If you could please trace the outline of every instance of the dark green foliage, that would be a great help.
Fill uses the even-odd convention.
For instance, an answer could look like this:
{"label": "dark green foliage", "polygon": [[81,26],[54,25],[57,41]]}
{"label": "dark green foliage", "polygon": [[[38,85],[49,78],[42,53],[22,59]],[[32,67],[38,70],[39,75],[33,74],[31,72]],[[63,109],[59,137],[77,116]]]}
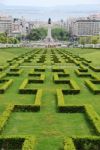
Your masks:
{"label": "dark green foliage", "polygon": [[53,38],[61,41],[67,41],[69,37],[69,35],[70,35],[66,29],[62,28],[55,28],[53,29],[52,30],[52,34]]}
{"label": "dark green foliage", "polygon": [[47,34],[47,29],[43,28],[35,28],[37,29],[32,29],[30,33],[27,35],[27,39],[35,41],[40,40],[45,38]]}

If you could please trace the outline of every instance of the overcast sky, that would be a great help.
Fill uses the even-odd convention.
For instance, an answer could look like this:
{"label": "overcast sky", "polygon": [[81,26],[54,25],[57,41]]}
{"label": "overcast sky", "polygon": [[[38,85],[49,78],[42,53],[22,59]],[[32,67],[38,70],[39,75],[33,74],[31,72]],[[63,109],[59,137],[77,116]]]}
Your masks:
{"label": "overcast sky", "polygon": [[73,5],[77,4],[75,5],[80,4],[100,4],[100,0],[0,0],[0,4],[1,3],[9,5],[23,5],[38,6],[49,6],[64,5],[72,5],[75,4]]}

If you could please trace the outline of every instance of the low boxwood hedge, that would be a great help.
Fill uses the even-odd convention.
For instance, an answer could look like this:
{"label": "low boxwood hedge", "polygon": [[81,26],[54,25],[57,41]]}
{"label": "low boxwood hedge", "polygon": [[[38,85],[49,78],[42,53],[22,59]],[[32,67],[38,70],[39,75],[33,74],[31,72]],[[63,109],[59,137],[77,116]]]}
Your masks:
{"label": "low boxwood hedge", "polygon": [[90,67],[89,68],[96,72],[100,72],[100,67],[96,67],[92,64],[88,66]]}
{"label": "low boxwood hedge", "polygon": [[[8,79],[10,80],[2,80],[4,84],[0,87],[0,94],[6,93],[5,92],[8,88],[13,82],[13,79]],[[1,82],[1,81],[0,80],[0,82]]]}
{"label": "low boxwood hedge", "polygon": [[7,76],[20,76],[22,74],[23,70],[21,69],[18,71],[17,71],[13,72],[15,71],[7,72]]}
{"label": "low boxwood hedge", "polygon": [[33,150],[35,147],[36,140],[35,139],[33,136],[29,136],[19,135],[13,135],[15,136],[10,135],[8,136],[0,136],[0,149],[5,149],[16,150],[14,149],[18,150],[16,149],[29,150]]}
{"label": "low boxwood hedge", "polygon": [[84,72],[79,70],[81,69],[76,69],[75,72],[77,76],[82,77],[91,77],[91,73],[89,72]]}
{"label": "low boxwood hedge", "polygon": [[72,137],[73,144],[72,142],[73,145],[74,143],[76,150],[99,150],[100,148],[100,137],[96,136],[86,136],[88,137],[84,136],[79,136],[81,137]]}
{"label": "low boxwood hedge", "polygon": [[0,117],[0,131],[1,133],[6,124],[8,119],[9,119],[10,116],[14,108],[14,105],[8,105],[6,109]]}
{"label": "low boxwood hedge", "polygon": [[76,150],[74,143],[72,138],[69,137],[65,139],[64,144],[64,150]]}
{"label": "low boxwood hedge", "polygon": [[85,83],[88,88],[95,94],[100,94],[100,90],[96,85],[96,84],[100,84],[100,80],[85,80]]}

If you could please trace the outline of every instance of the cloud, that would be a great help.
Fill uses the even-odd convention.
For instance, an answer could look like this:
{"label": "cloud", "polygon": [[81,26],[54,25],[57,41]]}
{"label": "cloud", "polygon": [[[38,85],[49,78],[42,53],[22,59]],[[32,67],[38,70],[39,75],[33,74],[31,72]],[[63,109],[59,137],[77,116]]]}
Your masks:
{"label": "cloud", "polygon": [[[40,6],[50,6],[54,5],[52,6],[57,5],[72,5],[75,4],[73,5],[77,4],[75,5],[80,4],[96,4],[96,3],[100,4],[100,0],[4,0],[5,3],[9,5],[25,5]],[[3,0],[0,0],[1,1]]]}

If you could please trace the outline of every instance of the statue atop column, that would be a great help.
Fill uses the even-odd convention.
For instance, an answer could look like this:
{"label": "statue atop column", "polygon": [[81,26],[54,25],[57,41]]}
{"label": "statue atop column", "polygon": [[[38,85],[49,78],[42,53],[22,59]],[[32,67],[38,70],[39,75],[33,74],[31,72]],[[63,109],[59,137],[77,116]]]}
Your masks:
{"label": "statue atop column", "polygon": [[53,40],[51,32],[52,28],[52,25],[51,18],[49,18],[47,24],[48,22],[47,26],[48,26],[47,36],[45,40],[46,44],[49,46],[53,44],[54,44],[54,38]]}
{"label": "statue atop column", "polygon": [[48,24],[51,24],[51,18],[48,19]]}

